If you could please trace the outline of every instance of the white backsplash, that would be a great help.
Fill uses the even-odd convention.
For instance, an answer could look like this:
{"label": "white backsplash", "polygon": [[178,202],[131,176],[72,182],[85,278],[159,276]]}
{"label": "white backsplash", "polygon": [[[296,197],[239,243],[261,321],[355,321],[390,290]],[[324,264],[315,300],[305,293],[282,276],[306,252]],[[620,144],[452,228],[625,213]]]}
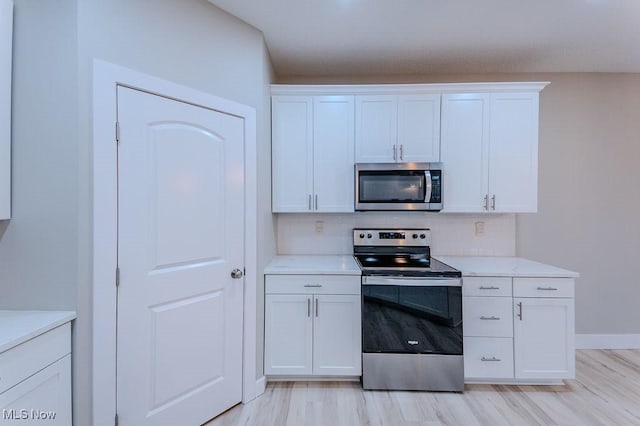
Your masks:
{"label": "white backsplash", "polygon": [[[352,229],[357,227],[368,228],[398,228],[407,227],[431,229],[432,240],[431,249],[433,255],[471,255],[494,256],[514,256],[516,244],[515,225],[515,214],[494,214],[486,215],[402,212],[365,212],[350,214],[277,214],[277,251],[279,255],[312,254],[317,255],[352,254]],[[476,234],[477,228],[484,228],[484,232]]]}

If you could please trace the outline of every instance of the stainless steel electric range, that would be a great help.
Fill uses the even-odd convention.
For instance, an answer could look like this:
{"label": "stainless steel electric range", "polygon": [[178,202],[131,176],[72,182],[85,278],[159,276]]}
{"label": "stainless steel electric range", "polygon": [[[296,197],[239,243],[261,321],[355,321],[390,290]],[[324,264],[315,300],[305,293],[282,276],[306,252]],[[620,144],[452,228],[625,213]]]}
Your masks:
{"label": "stainless steel electric range", "polygon": [[362,337],[363,365],[362,380],[364,389],[464,391],[461,272],[431,257],[430,252],[430,229],[353,229],[354,255],[362,271]]}

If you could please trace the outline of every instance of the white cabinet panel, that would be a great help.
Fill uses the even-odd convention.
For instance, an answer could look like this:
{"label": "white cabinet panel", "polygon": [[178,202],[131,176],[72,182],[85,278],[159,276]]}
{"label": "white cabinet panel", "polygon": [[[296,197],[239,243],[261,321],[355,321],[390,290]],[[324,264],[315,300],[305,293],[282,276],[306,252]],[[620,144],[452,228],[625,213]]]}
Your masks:
{"label": "white cabinet panel", "polygon": [[512,337],[513,333],[512,301],[511,298],[499,297],[463,297],[464,321],[464,336],[493,337]]}
{"label": "white cabinet panel", "polygon": [[443,95],[442,108],[442,128],[441,157],[444,164],[446,192],[443,212],[535,212],[537,208],[538,120],[539,92],[528,92],[516,93],[506,92],[502,93],[471,93]]}
{"label": "white cabinet panel", "polygon": [[355,135],[354,124],[354,96],[273,96],[272,104],[272,212],[354,212],[354,141]]}
{"label": "white cabinet panel", "polygon": [[488,183],[489,115],[490,94],[445,94],[442,98],[442,129],[441,156],[443,164],[444,207],[443,212],[478,212],[485,211],[485,198],[489,192]]}
{"label": "white cabinet panel", "polygon": [[398,157],[400,162],[440,162],[440,94],[418,94],[416,95],[398,95],[398,120],[397,133]]}
{"label": "white cabinet panel", "polygon": [[513,378],[514,373],[513,348],[513,338],[468,337],[464,337],[464,370],[465,378],[475,380],[508,379]]}
{"label": "white cabinet panel", "polygon": [[0,220],[9,219],[11,214],[11,95],[12,73],[12,42],[13,20],[13,2],[10,0],[0,0]]}
{"label": "white cabinet panel", "polygon": [[265,301],[265,373],[274,375],[289,374],[308,375],[312,373],[312,345],[313,333],[312,314],[313,296],[309,295],[267,295]]}
{"label": "white cabinet panel", "polygon": [[515,375],[516,379],[562,379],[575,377],[575,345],[574,300],[566,298],[514,298],[514,333]]}
{"label": "white cabinet panel", "polygon": [[38,372],[0,395],[0,407],[3,425],[38,424],[45,424],[53,426],[71,426],[72,422],[71,387],[71,354],[66,356]]}
{"label": "white cabinet panel", "polygon": [[356,97],[356,162],[360,163],[429,162],[440,162],[440,94],[407,94],[405,95],[365,95]]}
{"label": "white cabinet panel", "polygon": [[495,205],[495,211],[508,212],[537,212],[538,141],[538,93],[493,93],[491,97],[490,153],[489,162],[490,166],[489,183],[492,205]]}
{"label": "white cabinet panel", "polygon": [[359,296],[353,295],[316,295],[314,302],[314,314],[313,373],[317,375],[348,375],[357,376],[361,375],[361,300]]}
{"label": "white cabinet panel", "polygon": [[[359,276],[326,275],[324,280],[322,275],[269,275],[265,276],[266,286],[265,325],[265,374],[279,376],[357,376],[361,375],[361,302]],[[326,294],[333,290],[336,294]],[[315,290],[320,294],[310,294]],[[358,285],[353,285],[357,279]],[[282,294],[287,291],[292,294]]]}
{"label": "white cabinet panel", "polygon": [[392,95],[375,95],[370,96],[356,96],[356,162],[363,163],[377,163],[395,162],[397,157],[396,137],[397,133],[397,97]]}
{"label": "white cabinet panel", "polygon": [[313,144],[314,210],[318,212],[354,212],[354,140],[355,136],[354,109],[354,96],[323,96],[314,98],[313,121]]}
{"label": "white cabinet panel", "polygon": [[307,212],[312,210],[313,174],[313,147],[312,143],[313,129],[312,117],[313,109],[312,97],[284,96],[272,97],[272,208],[274,212]]}
{"label": "white cabinet panel", "polygon": [[463,296],[498,297],[512,297],[512,277],[463,277]]}

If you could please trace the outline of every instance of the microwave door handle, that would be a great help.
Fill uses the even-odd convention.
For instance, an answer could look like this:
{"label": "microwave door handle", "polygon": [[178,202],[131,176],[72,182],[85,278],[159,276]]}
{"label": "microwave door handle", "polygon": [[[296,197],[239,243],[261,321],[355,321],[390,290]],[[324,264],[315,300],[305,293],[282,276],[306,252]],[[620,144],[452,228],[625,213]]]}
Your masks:
{"label": "microwave door handle", "polygon": [[429,203],[431,198],[432,192],[432,183],[431,174],[429,170],[425,170],[425,179],[426,187],[424,203]]}

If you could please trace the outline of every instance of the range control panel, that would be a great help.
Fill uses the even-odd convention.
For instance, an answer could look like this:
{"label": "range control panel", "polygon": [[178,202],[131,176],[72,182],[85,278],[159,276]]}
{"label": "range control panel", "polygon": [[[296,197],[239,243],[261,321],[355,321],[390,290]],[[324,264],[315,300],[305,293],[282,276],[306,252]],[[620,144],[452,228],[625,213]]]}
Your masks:
{"label": "range control panel", "polygon": [[422,229],[371,229],[357,228],[353,230],[353,238],[354,246],[430,246],[431,238],[430,229],[426,228]]}

